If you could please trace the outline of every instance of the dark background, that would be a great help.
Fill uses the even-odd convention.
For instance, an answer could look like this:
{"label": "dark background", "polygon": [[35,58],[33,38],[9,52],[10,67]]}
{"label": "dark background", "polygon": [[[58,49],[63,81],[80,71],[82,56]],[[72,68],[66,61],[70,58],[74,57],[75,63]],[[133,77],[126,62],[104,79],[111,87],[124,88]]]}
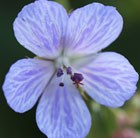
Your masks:
{"label": "dark background", "polygon": [[[124,27],[122,32],[120,36],[110,47],[105,49],[105,51],[114,51],[123,54],[134,66],[137,72],[140,73],[140,17],[140,1],[138,0],[96,0],[96,2],[100,2],[107,5],[111,5],[116,7],[123,17],[124,21]],[[12,63],[13,63],[19,59],[23,58],[27,56],[33,57],[33,54],[28,51],[21,46],[16,40],[14,36],[12,25],[14,20],[18,13],[23,7],[29,3],[33,2],[33,0],[1,0],[0,7],[0,64],[0,82],[2,86],[5,75],[8,71],[8,70]],[[23,114],[16,113],[9,108],[7,104],[2,91],[1,90],[0,97],[0,138],[46,138],[38,129],[35,120],[35,113],[36,107],[29,111]],[[92,0],[59,0],[59,2],[63,4],[69,12],[70,11],[95,1]],[[95,123],[93,127],[96,127]]]}

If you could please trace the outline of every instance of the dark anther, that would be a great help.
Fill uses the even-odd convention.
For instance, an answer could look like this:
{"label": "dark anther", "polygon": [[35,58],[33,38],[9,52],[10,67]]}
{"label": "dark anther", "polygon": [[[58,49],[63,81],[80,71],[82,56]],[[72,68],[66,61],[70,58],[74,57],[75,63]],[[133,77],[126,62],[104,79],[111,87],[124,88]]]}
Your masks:
{"label": "dark anther", "polygon": [[75,82],[76,83],[80,83],[84,78],[82,74],[78,73],[74,73],[74,74],[75,75],[71,76],[71,80]]}
{"label": "dark anther", "polygon": [[64,85],[64,83],[62,82],[60,82],[59,86],[63,87]]}
{"label": "dark anther", "polygon": [[67,74],[71,75],[72,74],[72,70],[71,67],[67,67],[66,72],[67,70]]}
{"label": "dark anther", "polygon": [[60,67],[57,71],[57,77],[59,77],[63,75],[63,71]]}

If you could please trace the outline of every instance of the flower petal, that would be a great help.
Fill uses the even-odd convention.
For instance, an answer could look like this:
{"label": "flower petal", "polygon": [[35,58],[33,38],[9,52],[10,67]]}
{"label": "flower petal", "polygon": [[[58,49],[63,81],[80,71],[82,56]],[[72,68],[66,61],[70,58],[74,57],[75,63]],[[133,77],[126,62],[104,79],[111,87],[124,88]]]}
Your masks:
{"label": "flower petal", "polygon": [[54,79],[48,86],[38,105],[36,118],[38,126],[39,126],[40,130],[50,138],[85,138],[88,133],[91,126],[91,119],[90,114],[87,108],[78,91],[69,78],[64,81],[65,83],[63,87],[59,87],[59,82],[60,82],[58,78],[54,78]]}
{"label": "flower petal", "polygon": [[83,74],[84,78],[84,88],[87,93],[97,102],[104,105],[111,107],[118,107],[123,105],[125,101],[131,98],[135,92],[136,90],[136,84],[138,80],[138,75],[131,64],[128,61],[128,60],[121,55],[114,52],[105,52],[97,55],[95,59],[89,64],[85,67],[79,69],[79,73],[80,72]]}
{"label": "flower petal", "polygon": [[38,56],[46,58],[56,58],[62,51],[62,46],[64,34],[66,29],[65,29],[68,18],[68,16],[65,10],[62,6],[55,2],[44,0],[39,0],[24,7],[20,13],[18,15],[14,23],[14,29],[15,35],[20,44]]}
{"label": "flower petal", "polygon": [[52,63],[50,62],[45,61],[37,59],[23,59],[16,62],[16,63],[12,65],[5,79],[5,81],[3,87],[4,94],[8,103],[11,108],[17,112],[19,112],[21,113],[26,111],[32,108],[44,90],[50,78],[54,72],[54,69]]}
{"label": "flower petal", "polygon": [[73,11],[69,19],[68,24],[68,29],[67,29],[65,45],[66,46],[65,50],[65,54],[69,56],[80,54],[82,55],[84,50],[84,55],[88,54],[92,54],[97,52],[108,46],[111,43],[118,37],[122,29],[123,24],[123,20],[121,16],[114,7],[109,6],[105,6],[101,4],[97,3],[93,3]]}

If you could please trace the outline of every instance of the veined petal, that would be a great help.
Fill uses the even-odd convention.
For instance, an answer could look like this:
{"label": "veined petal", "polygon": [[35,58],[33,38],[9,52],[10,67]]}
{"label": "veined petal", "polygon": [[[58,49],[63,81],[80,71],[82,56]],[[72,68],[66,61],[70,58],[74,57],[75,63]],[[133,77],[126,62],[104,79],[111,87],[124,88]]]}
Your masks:
{"label": "veined petal", "polygon": [[73,85],[71,80],[68,77],[64,82],[64,86],[62,87],[59,86],[59,82],[60,82],[58,78],[54,78],[48,86],[45,92],[42,96],[38,106],[37,111],[36,118],[38,126],[42,132],[48,136],[50,138],[85,138],[88,133],[91,126],[91,119],[90,114],[83,100],[75,86]]}
{"label": "veined petal", "polygon": [[16,63],[12,65],[5,79],[5,81],[3,85],[3,88],[4,94],[8,103],[11,108],[17,112],[19,112],[21,113],[26,111],[32,108],[44,90],[50,78],[54,72],[54,68],[52,62],[49,62],[37,59],[23,59],[16,62]]}
{"label": "veined petal", "polygon": [[62,51],[62,47],[63,39],[68,18],[68,16],[64,8],[59,4],[55,2],[44,0],[39,0],[24,7],[15,20],[14,25],[14,29],[15,35],[20,44],[35,54],[40,57],[48,58],[52,59],[57,57]]}
{"label": "veined petal", "polygon": [[136,84],[138,80],[138,75],[131,64],[128,61],[128,60],[121,55],[114,52],[105,52],[97,55],[95,59],[89,64],[85,67],[79,68],[79,72],[83,73],[84,79],[84,88],[87,93],[97,102],[104,105],[111,107],[118,107],[123,105],[125,101],[131,98],[135,92],[136,90]]}
{"label": "veined petal", "polygon": [[65,54],[71,56],[73,56],[79,54],[83,55],[83,51],[84,51],[84,55],[88,54],[92,54],[97,52],[101,50],[106,47],[116,39],[120,33],[122,29],[123,24],[123,20],[121,16],[114,7],[109,6],[105,6],[101,4],[97,3],[93,3],[78,9],[72,12],[68,22],[68,26],[66,34],[65,49]]}

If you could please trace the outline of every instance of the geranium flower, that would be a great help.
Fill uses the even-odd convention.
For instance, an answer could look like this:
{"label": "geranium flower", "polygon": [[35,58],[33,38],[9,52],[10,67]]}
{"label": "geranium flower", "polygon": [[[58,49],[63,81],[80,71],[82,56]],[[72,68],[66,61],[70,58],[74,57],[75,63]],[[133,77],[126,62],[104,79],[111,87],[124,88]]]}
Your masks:
{"label": "geranium flower", "polygon": [[34,58],[26,58],[18,61],[12,65],[7,75],[3,86],[4,94],[9,105],[14,111],[21,113],[25,112],[31,109],[39,99],[39,102],[37,107],[36,116],[37,125],[42,132],[50,138],[85,138],[89,131],[91,126],[91,117],[87,107],[79,91],[84,91],[97,102],[103,105],[111,107],[118,107],[123,105],[125,101],[132,97],[136,89],[136,84],[138,80],[138,75],[132,66],[125,57],[114,52],[99,52],[104,48],[105,48],[117,38],[121,31],[123,26],[123,21],[121,16],[114,7],[104,5],[97,3],[93,3],[73,11],[69,16],[65,9],[59,4],[55,2],[44,0],[39,0],[24,7],[17,17],[14,22],[14,29],[15,35],[19,43],[38,56]]}

